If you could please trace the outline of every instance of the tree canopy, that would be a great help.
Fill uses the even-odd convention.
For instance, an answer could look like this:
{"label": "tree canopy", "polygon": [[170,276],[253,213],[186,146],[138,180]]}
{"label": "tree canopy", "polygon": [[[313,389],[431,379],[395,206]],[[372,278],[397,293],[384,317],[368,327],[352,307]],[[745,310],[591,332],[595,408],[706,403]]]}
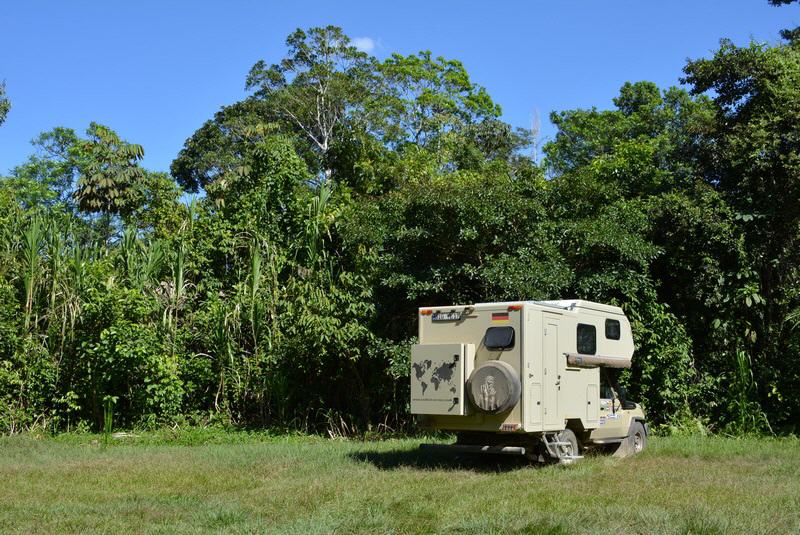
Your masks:
{"label": "tree canopy", "polygon": [[[652,421],[669,429],[708,429],[729,432],[794,432],[800,413],[800,140],[800,49],[795,41],[738,46],[724,39],[711,57],[687,61],[680,87],[661,88],[649,81],[624,82],[612,102],[550,114],[557,133],[544,147],[541,163],[529,157],[532,133],[504,122],[499,106],[459,61],[424,51],[380,60],[356,49],[341,29],[331,26],[293,31],[278,63],[257,62],[245,77],[246,99],[226,104],[188,139],[166,175],[141,168],[142,147],[93,122],[83,136],[60,126],[34,139],[35,153],[0,184],[0,429],[11,431],[44,423],[56,430],[101,423],[104,403],[113,398],[122,425],[198,422],[353,430],[408,429],[408,356],[416,334],[416,308],[432,304],[502,300],[581,298],[621,305],[632,322],[636,348],[632,369],[621,377],[631,396],[642,400]],[[200,193],[191,203],[184,202],[186,193]]]}

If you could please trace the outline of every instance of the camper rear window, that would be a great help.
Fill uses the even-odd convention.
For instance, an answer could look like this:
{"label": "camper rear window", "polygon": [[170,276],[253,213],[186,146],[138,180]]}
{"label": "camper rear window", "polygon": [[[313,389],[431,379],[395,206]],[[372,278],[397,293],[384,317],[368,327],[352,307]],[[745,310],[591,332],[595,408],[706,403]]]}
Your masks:
{"label": "camper rear window", "polygon": [[514,346],[515,338],[514,328],[509,326],[504,326],[500,327],[491,327],[486,330],[484,340],[484,344],[487,349],[496,350],[510,349]]}
{"label": "camper rear window", "polygon": [[620,340],[620,323],[618,320],[606,319],[605,322],[605,338],[613,340]]}
{"label": "camper rear window", "polygon": [[594,325],[583,324],[579,323],[577,326],[577,352],[580,354],[592,355],[596,353],[596,329]]}

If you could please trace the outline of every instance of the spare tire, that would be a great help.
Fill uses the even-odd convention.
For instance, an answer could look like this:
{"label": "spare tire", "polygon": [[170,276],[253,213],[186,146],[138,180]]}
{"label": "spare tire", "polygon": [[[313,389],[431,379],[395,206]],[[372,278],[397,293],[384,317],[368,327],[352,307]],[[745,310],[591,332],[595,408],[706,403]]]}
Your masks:
{"label": "spare tire", "polygon": [[517,373],[511,365],[502,361],[492,360],[476,368],[471,374],[467,382],[467,389],[470,400],[475,407],[484,412],[492,414],[497,414],[509,410],[517,404],[521,393],[521,383]]}

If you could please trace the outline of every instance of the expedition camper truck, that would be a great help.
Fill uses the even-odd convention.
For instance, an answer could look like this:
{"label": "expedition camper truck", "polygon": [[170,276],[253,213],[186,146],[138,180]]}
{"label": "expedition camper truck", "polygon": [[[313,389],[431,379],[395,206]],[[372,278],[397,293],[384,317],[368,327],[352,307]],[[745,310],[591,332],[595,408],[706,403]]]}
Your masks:
{"label": "expedition camper truck", "polygon": [[457,432],[457,442],[452,445],[422,445],[471,452],[518,454],[537,460],[554,460],[566,463],[581,457],[582,450],[589,448],[615,449],[620,457],[644,449],[649,432],[641,406],[627,400],[615,383],[616,368],[629,368],[634,349],[630,324],[621,308],[580,300],[488,303],[419,308],[419,344],[413,345],[411,353],[411,411],[424,428]]}

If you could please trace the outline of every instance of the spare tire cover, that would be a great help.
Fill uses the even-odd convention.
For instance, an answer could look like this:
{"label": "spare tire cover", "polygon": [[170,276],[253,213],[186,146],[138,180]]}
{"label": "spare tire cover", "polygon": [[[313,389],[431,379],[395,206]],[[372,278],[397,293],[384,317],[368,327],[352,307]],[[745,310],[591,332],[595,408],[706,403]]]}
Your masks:
{"label": "spare tire cover", "polygon": [[521,384],[518,375],[512,366],[502,361],[493,360],[481,365],[472,372],[467,382],[467,389],[469,397],[474,406],[485,412],[495,414],[507,411],[517,404],[521,391]]}

